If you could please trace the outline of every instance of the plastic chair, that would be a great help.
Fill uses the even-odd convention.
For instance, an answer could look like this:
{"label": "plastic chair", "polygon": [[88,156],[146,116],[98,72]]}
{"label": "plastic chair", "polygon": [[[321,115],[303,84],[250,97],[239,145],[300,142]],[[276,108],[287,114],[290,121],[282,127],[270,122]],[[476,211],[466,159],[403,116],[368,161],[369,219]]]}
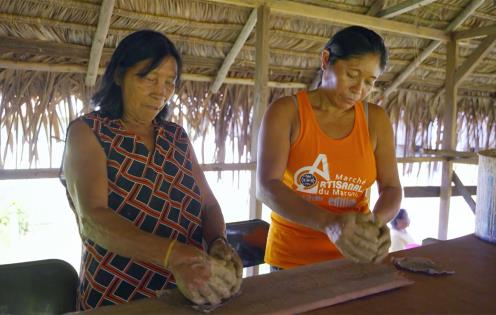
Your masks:
{"label": "plastic chair", "polygon": [[265,221],[258,219],[227,223],[226,225],[227,239],[229,243],[238,253],[243,263],[244,268],[258,265],[264,263],[265,250],[268,232],[270,225]]}
{"label": "plastic chair", "polygon": [[44,260],[0,265],[0,314],[60,314],[68,312],[75,311],[76,301],[76,292],[78,284],[78,274],[71,265],[64,261],[55,259]]}

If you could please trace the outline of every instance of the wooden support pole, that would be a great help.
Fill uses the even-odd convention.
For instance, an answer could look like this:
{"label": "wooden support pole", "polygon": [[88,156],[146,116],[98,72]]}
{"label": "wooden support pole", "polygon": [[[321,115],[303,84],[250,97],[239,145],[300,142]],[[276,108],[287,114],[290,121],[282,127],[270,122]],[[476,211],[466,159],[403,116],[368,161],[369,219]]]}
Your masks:
{"label": "wooden support pole", "polygon": [[94,35],[88,65],[87,74],[85,80],[85,84],[88,86],[94,86],[98,73],[99,66],[106,37],[109,30],[114,4],[114,0],[103,0],[101,5],[100,10],[97,28]]}
{"label": "wooden support pole", "polygon": [[477,28],[461,31],[454,32],[453,36],[455,40],[459,40],[472,39],[486,36],[491,35],[496,33],[496,25],[492,25],[490,26],[489,26]]}
{"label": "wooden support pole", "polygon": [[[269,58],[269,25],[270,7],[263,5],[257,8],[256,42],[255,71],[255,81],[254,96],[253,113],[251,127],[251,158],[252,162],[256,161],[258,150],[257,146],[258,142],[258,135],[261,122],[267,106],[269,92],[267,84],[268,80]],[[256,172],[252,172],[250,192],[250,219],[261,218],[262,210],[262,203],[256,199]]]}
{"label": "wooden support pole", "polygon": [[469,57],[465,61],[456,71],[454,80],[457,87],[475,68],[480,62],[483,59],[487,56],[496,42],[496,33],[491,35],[490,35],[483,40],[480,44],[475,51],[473,51]]}
{"label": "wooden support pole", "polygon": [[416,9],[430,4],[437,0],[406,0],[380,11],[376,16],[384,18],[391,18],[411,11]]}
{"label": "wooden support pole", "polygon": [[[439,186],[403,186],[404,198],[413,198],[440,197],[440,193],[441,187]],[[477,186],[464,186],[469,196],[476,195],[477,191]],[[452,196],[463,196],[459,189],[455,187],[451,187],[452,189]]]}
{"label": "wooden support pole", "polygon": [[[490,35],[482,41],[475,51],[472,53],[456,71],[454,80],[457,88],[465,78],[470,75],[475,68],[484,58],[491,50],[493,46],[496,41],[496,33],[491,35]],[[437,92],[433,99],[434,100],[442,96],[445,90],[445,86],[442,86]],[[494,91],[494,87],[492,90]]]}
{"label": "wooden support pole", "polygon": [[463,184],[459,178],[453,170],[452,179],[452,180],[455,185],[456,190],[461,194],[474,214],[476,209],[476,204],[474,200],[472,199],[470,191]]}
{"label": "wooden support pole", "polygon": [[228,4],[249,7],[256,7],[260,5],[265,4],[269,6],[271,11],[275,14],[282,14],[334,23],[338,23],[346,25],[357,25],[383,31],[412,36],[419,38],[426,38],[436,40],[445,41],[449,41],[449,35],[445,31],[427,27],[421,27],[411,24],[395,21],[383,19],[366,15],[353,13],[341,10],[331,9],[331,8],[285,0],[270,1],[264,0],[208,0],[211,2]]}
{"label": "wooden support pole", "polygon": [[257,10],[255,7],[252,11],[245,25],[241,31],[219,70],[216,78],[210,87],[210,91],[216,94],[224,81],[231,66],[235,60],[236,57],[245,43],[252,31],[256,23],[257,19]]}
{"label": "wooden support pole", "polygon": [[[0,60],[0,68],[20,70],[24,70],[41,71],[61,73],[86,73],[87,68],[85,66],[77,64],[50,64],[34,62],[30,62],[7,60]],[[305,89],[308,86],[304,83],[294,82],[286,82],[268,81],[267,86],[271,88]],[[184,81],[213,82],[215,78],[207,75],[187,73],[182,73],[180,78]],[[225,78],[224,83],[228,84],[245,85],[254,85],[254,80],[249,78]],[[99,68],[98,73],[100,75],[104,73],[105,69],[103,68]]]}
{"label": "wooden support pole", "polygon": [[[457,58],[458,54],[457,43],[455,40],[451,40],[447,46],[447,60],[446,83],[446,98],[443,122],[443,136],[442,140],[443,150],[455,151],[456,143],[456,126],[457,104],[457,88],[455,82],[455,71],[457,64]],[[446,161],[442,163],[440,204],[439,217],[438,238],[442,240],[447,240],[450,202],[453,166],[451,161]]]}
{"label": "wooden support pole", "polygon": [[379,12],[383,9],[384,5],[384,0],[377,0],[373,2],[373,3],[369,8],[369,9],[366,14],[367,15],[372,16],[376,16],[378,12]]}
{"label": "wooden support pole", "polygon": [[[410,75],[441,43],[438,41],[432,41],[422,52],[419,56],[412,61],[394,80],[384,91],[384,97],[388,97],[397,87],[407,79]],[[446,29],[447,32],[451,32],[463,23],[479,6],[483,4],[484,0],[476,0],[470,2],[455,19],[452,20]]]}

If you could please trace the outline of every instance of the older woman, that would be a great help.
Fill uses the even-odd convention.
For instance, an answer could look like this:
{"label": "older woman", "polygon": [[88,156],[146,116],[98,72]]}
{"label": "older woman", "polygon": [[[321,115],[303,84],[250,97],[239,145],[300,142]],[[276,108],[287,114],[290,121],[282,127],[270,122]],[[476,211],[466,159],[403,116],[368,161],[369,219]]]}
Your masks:
{"label": "older woman", "polygon": [[[78,302],[80,309],[95,308],[104,305],[124,303],[131,300],[155,296],[157,290],[174,287],[176,282],[184,294],[196,303],[217,303],[239,291],[242,269],[241,260],[225,240],[225,226],[221,210],[200,168],[187,135],[181,127],[165,120],[168,101],[173,94],[180,78],[181,59],[172,42],[161,33],[146,30],[134,33],[123,39],[116,49],[104,74],[101,86],[92,99],[98,110],[77,118],[68,128],[63,168],[69,200],[75,213],[83,242],[83,249]],[[233,276],[212,272],[212,256],[222,260],[236,271]]]}
{"label": "older woman", "polygon": [[[292,97],[284,97],[276,101],[268,108],[261,126],[257,169],[258,187],[257,196],[273,210],[265,258],[268,263],[277,268],[289,268],[345,256],[359,262],[379,261],[387,254],[390,241],[386,224],[398,211],[401,199],[401,190],[396,163],[392,128],[387,115],[381,107],[363,102],[386,66],[387,54],[382,38],[372,31],[362,27],[352,26],[337,32],[326,46],[321,55],[322,80],[319,88],[312,91],[303,91]],[[377,180],[380,196],[371,214],[365,192]]]}

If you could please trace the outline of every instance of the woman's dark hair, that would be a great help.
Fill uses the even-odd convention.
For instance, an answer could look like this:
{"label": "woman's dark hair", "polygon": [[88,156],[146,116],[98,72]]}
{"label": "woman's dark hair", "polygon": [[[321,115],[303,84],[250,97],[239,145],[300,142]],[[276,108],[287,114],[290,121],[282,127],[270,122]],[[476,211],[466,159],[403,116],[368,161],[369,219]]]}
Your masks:
{"label": "woman's dark hair", "polygon": [[404,219],[404,218],[408,216],[408,214],[406,210],[402,208],[403,209],[399,209],[398,213],[396,215],[392,221],[391,220],[391,224],[395,229],[397,228],[398,220]]}
{"label": "woman's dark hair", "polygon": [[386,66],[388,58],[388,53],[382,37],[373,31],[363,27],[357,26],[350,26],[338,31],[330,40],[324,48],[330,52],[329,64],[333,64],[338,60],[344,60],[369,54],[377,54],[380,58],[380,64],[381,70],[384,70]]}
{"label": "woman's dark hair", "polygon": [[[150,58],[150,63],[139,75],[143,77],[154,69],[167,57],[172,57],[176,60],[177,68],[176,86],[179,86],[182,64],[181,58],[173,43],[164,34],[151,30],[142,30],[133,33],[125,37],[118,45],[114,52],[102,78],[99,88],[92,98],[92,105],[99,108],[107,115],[111,118],[118,118],[122,117],[123,111],[123,102],[121,86],[117,85],[115,81],[115,76],[122,80],[127,70],[139,62]],[[157,117],[162,120],[166,119],[168,112],[168,106],[165,106]]]}

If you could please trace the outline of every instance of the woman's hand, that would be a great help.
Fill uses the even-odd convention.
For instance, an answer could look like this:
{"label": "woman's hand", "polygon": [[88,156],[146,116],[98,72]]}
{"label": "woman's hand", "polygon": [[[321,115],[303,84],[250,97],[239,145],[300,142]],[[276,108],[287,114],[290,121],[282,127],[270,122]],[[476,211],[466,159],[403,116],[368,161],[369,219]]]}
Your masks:
{"label": "woman's hand", "polygon": [[171,271],[175,278],[177,287],[184,296],[196,304],[219,304],[223,296],[220,292],[224,291],[229,292],[228,286],[224,285],[225,289],[217,282],[218,289],[214,290],[211,286],[211,282],[215,281],[213,278],[211,262],[207,254],[195,247],[179,243],[175,243],[169,258],[169,261],[166,267]]}
{"label": "woman's hand", "polygon": [[330,239],[344,256],[356,262],[360,262],[365,263],[374,261],[378,255],[380,246],[383,245],[379,226],[374,223],[371,213],[367,214],[352,212],[337,215],[331,224],[327,225],[325,231]]}
{"label": "woman's hand", "polygon": [[389,253],[389,249],[391,245],[390,231],[387,225],[383,225],[383,226],[379,228],[380,233],[378,243],[379,241],[379,245],[377,254],[373,261],[375,263],[380,263]]}
{"label": "woman's hand", "polygon": [[196,304],[200,305],[209,303],[213,305],[221,303],[222,300],[230,297],[239,290],[238,281],[234,269],[229,270],[227,263],[209,256],[202,251],[192,246],[176,243],[173,247],[167,268],[172,272],[175,278],[177,287],[184,296]]}
{"label": "woman's hand", "polygon": [[217,259],[225,261],[226,267],[234,269],[235,281],[233,285],[230,290],[233,295],[238,292],[241,286],[243,269],[243,265],[241,260],[239,256],[235,250],[230,246],[224,238],[217,238],[210,246],[209,251],[209,255]]}

